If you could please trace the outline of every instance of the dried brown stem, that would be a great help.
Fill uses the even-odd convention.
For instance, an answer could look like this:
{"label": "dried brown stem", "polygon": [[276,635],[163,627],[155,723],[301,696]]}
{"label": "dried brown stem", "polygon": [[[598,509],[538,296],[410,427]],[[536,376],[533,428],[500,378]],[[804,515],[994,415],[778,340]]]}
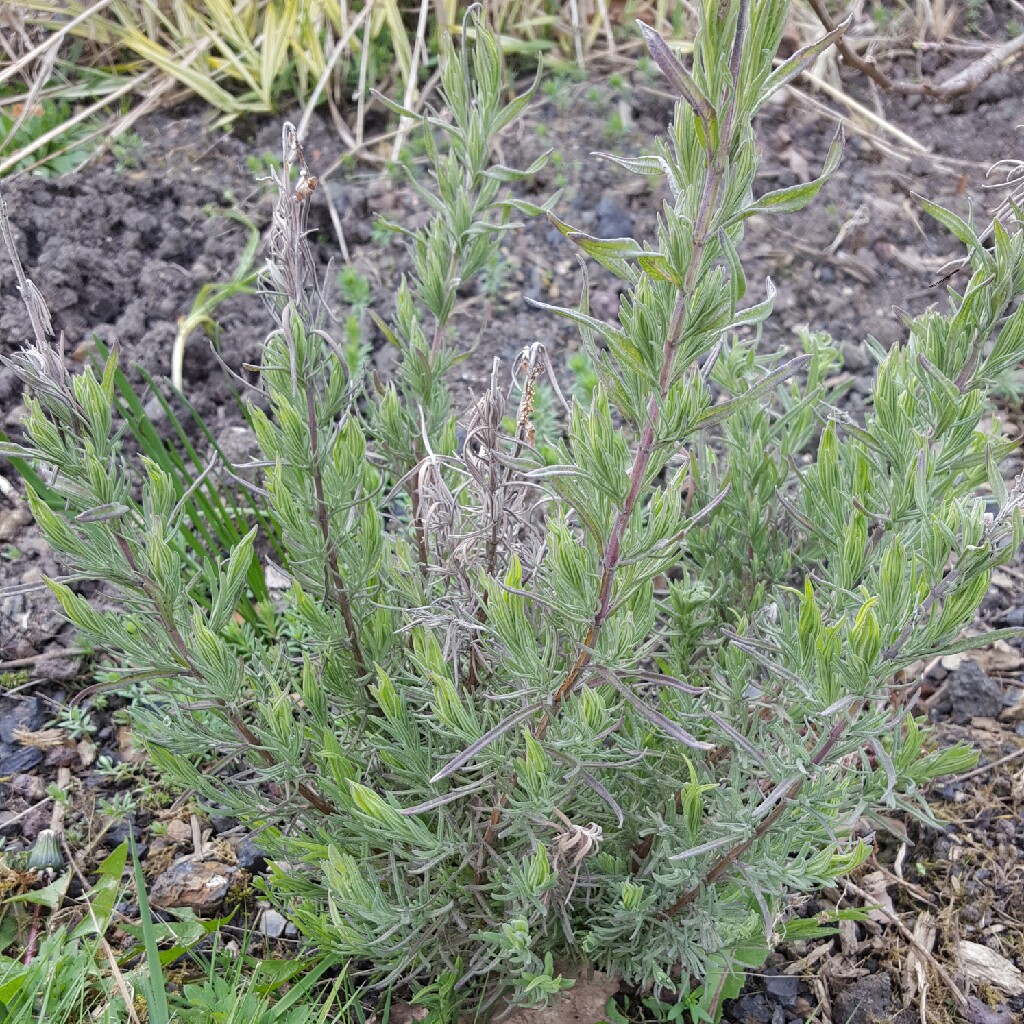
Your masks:
{"label": "dried brown stem", "polygon": [[[877,67],[873,59],[859,56],[841,35],[836,41],[836,46],[845,62],[868,77],[882,89],[888,92],[923,95],[938,100],[947,100],[972,91],[999,69],[1003,64],[1014,59],[1024,48],[1024,35],[1020,35],[993,48],[943,83],[894,81]],[[809,4],[825,29],[830,32],[835,31],[836,25],[823,0],[808,0]]]}

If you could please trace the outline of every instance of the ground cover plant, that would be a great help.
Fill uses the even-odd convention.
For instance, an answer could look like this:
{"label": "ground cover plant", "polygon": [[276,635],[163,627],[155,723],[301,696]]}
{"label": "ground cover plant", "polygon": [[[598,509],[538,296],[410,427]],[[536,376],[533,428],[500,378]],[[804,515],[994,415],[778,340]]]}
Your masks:
{"label": "ground cover plant", "polygon": [[254,535],[201,573],[185,572],[172,540],[181,511],[168,478],[149,464],[138,500],[110,433],[115,370],[69,378],[48,337],[41,299],[22,281],[38,330],[36,346],[13,359],[33,393],[25,445],[4,452],[57,467],[67,512],[32,501],[40,525],[80,576],[106,578],[123,593],[123,613],[98,612],[61,583],[53,586],[83,635],[156,684],[164,703],[138,720],[159,763],[211,804],[255,826],[279,863],[268,889],[311,939],[378,986],[405,979],[539,1003],[563,986],[554,957],[580,957],[712,1013],[778,933],[799,931],[787,916],[800,896],[855,866],[867,851],[853,828],[862,817],[898,804],[926,816],[919,786],[970,761],[963,749],[931,755],[895,680],[901,666],[959,648],[993,570],[1020,546],[1019,492],[1005,490],[998,464],[1011,445],[980,428],[985,390],[1021,356],[1021,238],[997,227],[987,249],[968,224],[927,205],[966,245],[976,273],[948,316],[930,313],[907,323],[908,339],[881,360],[866,423],[834,414],[824,382],[837,357],[829,339],[807,332],[800,353],[758,354],[754,328],[770,314],[771,296],[746,308],[739,249],[748,216],[789,211],[812,199],[821,181],[753,197],[757,162],[750,125],[758,108],[815,50],[772,69],[786,4],[708,5],[691,72],[651,33],[651,54],[683,99],[667,139],[625,169],[666,175],[674,190],[653,245],[591,238],[557,221],[570,240],[628,283],[616,326],[579,309],[554,311],[580,324],[598,381],[589,404],[571,407],[565,437],[536,448],[532,398],[546,368],[544,349],[530,345],[519,368],[521,403],[509,410],[500,377],[456,428],[443,377],[466,343],[446,329],[458,287],[482,267],[502,214],[499,187],[514,171],[486,166],[490,137],[521,108],[501,106],[497,48],[484,32],[460,56],[449,48],[443,86],[452,121],[431,120],[435,219],[410,237],[417,267],[387,331],[404,356],[396,380],[356,380],[317,315],[316,291],[306,277],[301,223],[315,181],[286,129],[278,209],[264,287],[281,327],[269,338],[261,371],[272,412],[252,412],[268,472],[261,484],[284,538],[285,568],[294,581],[274,636],[233,621],[254,556]]}

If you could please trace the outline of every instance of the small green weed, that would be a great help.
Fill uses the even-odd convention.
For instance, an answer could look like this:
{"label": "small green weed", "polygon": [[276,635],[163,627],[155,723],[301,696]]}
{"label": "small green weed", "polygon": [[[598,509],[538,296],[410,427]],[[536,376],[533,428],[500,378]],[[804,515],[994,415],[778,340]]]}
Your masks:
{"label": "small green weed", "polygon": [[[0,108],[0,161],[24,149],[38,139],[65,124],[72,116],[72,107],[68,101],[47,99],[34,105],[28,116],[23,118],[24,109],[21,104],[15,104],[8,110]],[[86,121],[72,127],[11,167],[8,173],[17,173],[29,170],[41,177],[50,178],[65,174],[75,169],[88,158],[95,146],[88,141],[95,133],[95,126]]]}

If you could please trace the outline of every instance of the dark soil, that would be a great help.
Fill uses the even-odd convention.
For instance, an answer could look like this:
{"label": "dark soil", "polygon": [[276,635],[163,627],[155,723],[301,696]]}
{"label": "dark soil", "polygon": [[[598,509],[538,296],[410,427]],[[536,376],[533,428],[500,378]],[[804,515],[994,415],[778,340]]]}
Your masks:
{"label": "dark soil", "polygon": [[[944,743],[966,738],[983,751],[982,765],[1013,756],[988,772],[942,784],[931,794],[943,828],[937,832],[894,817],[858,887],[883,909],[829,941],[784,947],[726,1013],[737,1022],[920,1020],[920,1004],[952,1006],[929,961],[891,923],[895,916],[911,930],[932,921],[936,932],[919,940],[973,997],[972,1020],[996,1021],[1024,1011],[1024,997],[964,970],[962,940],[981,944],[1024,969],[1024,802],[1022,685],[1024,657],[1006,644],[998,656],[920,666],[921,692]],[[130,168],[105,159],[62,180],[23,179],[2,183],[21,257],[47,301],[73,361],[89,359],[94,335],[123,345],[125,362],[165,376],[177,325],[203,284],[230,279],[245,240],[245,227],[219,213],[238,208],[261,229],[268,225],[272,195],[246,161],[279,150],[280,124],[264,123],[211,133],[194,110],[152,117],[142,128],[143,145]],[[976,92],[951,104],[885,96],[884,113],[928,152],[881,150],[887,139],[876,126],[849,124],[843,166],[808,210],[782,220],[750,221],[745,261],[752,293],[770,276],[780,291],[762,342],[769,351],[792,345],[801,325],[829,332],[841,343],[850,385],[844,402],[859,413],[874,367],[863,341],[870,334],[888,348],[903,333],[894,304],[914,314],[946,299],[937,271],[959,252],[955,240],[919,210],[912,193],[922,194],[984,224],[1002,197],[984,189],[989,165],[1017,154],[1024,73],[1019,67],[1001,70]],[[258,873],[264,866],[258,851],[230,820],[200,821],[153,787],[112,702],[91,711],[95,732],[43,731],[87,677],[69,632],[39,582],[60,572],[18,497],[21,486],[11,466],[0,462],[0,658],[7,690],[0,704],[0,829],[9,851],[27,847],[55,813],[44,789],[65,768],[74,783],[63,826],[97,855],[121,842],[130,822],[140,831],[150,874],[172,899],[205,899],[210,888],[195,872]],[[556,213],[575,226],[600,235],[651,237],[663,193],[591,156],[593,151],[638,152],[669,122],[670,105],[653,91],[660,84],[635,71],[624,89],[599,78],[546,93],[503,143],[503,162],[525,166],[549,146],[558,156],[537,179],[532,200],[564,187]],[[542,339],[559,370],[579,345],[570,325],[528,307],[522,296],[573,305],[582,283],[573,247],[545,222],[532,222],[506,243],[500,278],[465,294],[456,326],[457,344],[473,351],[458,369],[457,399],[464,408],[499,358],[507,374],[524,344]],[[399,275],[410,265],[403,247],[370,239],[375,215],[415,226],[425,215],[413,189],[387,175],[355,173],[330,177],[314,195],[310,223],[319,266],[343,262],[327,204],[335,204],[352,264],[372,282],[373,308],[388,320]],[[760,185],[765,190],[808,180],[823,160],[837,125],[792,95],[765,110],[758,134],[765,157]],[[242,423],[231,384],[202,334],[187,347],[185,391],[215,435],[227,439]],[[220,357],[235,371],[256,360],[271,322],[257,297],[245,295],[218,307]],[[11,352],[30,332],[6,257],[0,261],[0,352]],[[995,583],[980,625],[1024,624],[1023,575],[1014,568]],[[16,436],[23,411],[16,381],[5,368],[0,371],[0,427]],[[342,155],[327,126],[314,123],[305,152],[314,174]],[[618,307],[617,285],[593,272],[592,312],[613,319]],[[121,821],[106,818],[97,803],[122,791],[135,796],[136,807]],[[826,893],[807,912],[866,902],[853,891]],[[138,765],[117,782],[95,770],[99,756]],[[1011,402],[999,411],[1006,433],[1021,434],[1021,409]],[[261,927],[274,942],[290,941],[283,921],[267,915]],[[191,852],[192,877],[166,876],[167,869]],[[377,370],[386,376],[391,356],[375,336]],[[939,57],[925,54],[925,73],[949,74]],[[849,78],[849,94],[871,105],[863,81]],[[345,312],[332,273],[326,287],[338,313]],[[916,955],[931,986],[925,998],[913,961]]]}

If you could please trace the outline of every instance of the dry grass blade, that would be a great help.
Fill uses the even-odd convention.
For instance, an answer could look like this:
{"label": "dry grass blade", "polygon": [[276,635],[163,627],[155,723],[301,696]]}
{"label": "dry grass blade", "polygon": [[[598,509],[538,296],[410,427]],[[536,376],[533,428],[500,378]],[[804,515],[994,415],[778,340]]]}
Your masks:
{"label": "dry grass blade", "polygon": [[[416,89],[416,79],[421,56],[425,51],[425,37],[429,7],[429,0],[421,0],[415,41],[409,71],[406,77],[406,85],[402,102],[406,108],[410,108],[414,102]],[[411,124],[408,118],[402,117],[400,121],[398,131],[392,147],[391,158],[392,162],[397,161],[403,144]]]}
{"label": "dry grass blade", "polygon": [[57,54],[57,48],[53,47],[42,55],[35,77],[28,91],[23,96],[20,102],[21,110],[12,125],[5,139],[0,140],[0,150],[6,147],[9,141],[15,137],[27,119],[33,116],[40,93],[50,77]]}
{"label": "dry grass blade", "polygon": [[812,86],[846,107],[855,116],[863,119],[883,133],[895,139],[908,149],[921,155],[931,155],[931,150],[910,135],[854,99],[809,71],[805,71],[803,75]]}
{"label": "dry grass blade", "polygon": [[92,17],[111,4],[114,0],[98,0],[93,6],[81,12],[68,22],[56,30],[45,40],[0,72],[0,84],[15,75],[23,68],[50,49],[56,50],[66,35],[70,33],[86,20]]}
{"label": "dry grass blade", "polygon": [[[305,107],[302,117],[296,130],[300,142],[304,139],[306,130],[314,109],[331,72],[355,33],[365,20],[367,31],[371,23],[366,19],[372,8],[368,4],[351,23],[345,32],[339,39],[325,63],[323,71]],[[363,62],[364,67],[367,51],[364,45]],[[362,86],[360,92],[360,102],[362,99]]]}

